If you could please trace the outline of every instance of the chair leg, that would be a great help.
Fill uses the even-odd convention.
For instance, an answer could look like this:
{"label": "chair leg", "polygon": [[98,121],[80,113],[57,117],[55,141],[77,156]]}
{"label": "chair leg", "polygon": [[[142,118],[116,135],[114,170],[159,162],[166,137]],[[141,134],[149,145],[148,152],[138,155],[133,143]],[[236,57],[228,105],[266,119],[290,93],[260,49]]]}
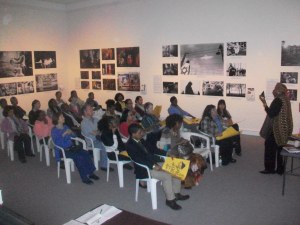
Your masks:
{"label": "chair leg", "polygon": [[[107,168],[110,168],[110,160],[108,158],[107,163]],[[109,169],[107,169],[107,183],[109,180]]]}
{"label": "chair leg", "polygon": [[151,179],[149,183],[150,183],[151,187],[150,186],[151,192],[151,197],[152,205],[152,209],[155,210],[157,209],[157,190],[156,186],[157,180],[155,180]]}
{"label": "chair leg", "polygon": [[124,187],[124,183],[123,168],[123,164],[121,163],[117,163],[118,173],[119,180],[119,184],[120,188],[123,188]]}
{"label": "chair leg", "polygon": [[10,140],[8,142],[8,156],[10,156],[11,161],[14,161],[14,142]]}
{"label": "chair leg", "polygon": [[93,152],[94,164],[96,168],[96,171],[100,170],[99,169],[100,153],[99,149],[93,149]]}
{"label": "chair leg", "polygon": [[139,187],[139,179],[136,179],[136,186],[135,199],[136,203],[138,201],[138,197]]}
{"label": "chair leg", "polygon": [[210,166],[211,171],[213,171],[213,167],[212,158],[212,154],[213,153],[209,152]]}
{"label": "chair leg", "polygon": [[57,162],[57,167],[58,175],[58,179],[60,176],[60,162]]}
{"label": "chair leg", "polygon": [[4,133],[0,131],[1,147],[1,149],[4,150],[5,148],[5,142]]}
{"label": "chair leg", "polygon": [[44,146],[43,145],[39,145],[39,147],[38,147],[40,151],[40,162],[42,162],[43,148]]}
{"label": "chair leg", "polygon": [[48,146],[44,146],[45,153],[46,163],[47,166],[50,166],[50,155]]}
{"label": "chair leg", "polygon": [[215,163],[216,167],[219,167],[219,146],[217,145],[214,146],[215,156]]}
{"label": "chair leg", "polygon": [[65,160],[65,167],[66,175],[67,183],[70,184],[71,182],[71,161],[67,160]]}

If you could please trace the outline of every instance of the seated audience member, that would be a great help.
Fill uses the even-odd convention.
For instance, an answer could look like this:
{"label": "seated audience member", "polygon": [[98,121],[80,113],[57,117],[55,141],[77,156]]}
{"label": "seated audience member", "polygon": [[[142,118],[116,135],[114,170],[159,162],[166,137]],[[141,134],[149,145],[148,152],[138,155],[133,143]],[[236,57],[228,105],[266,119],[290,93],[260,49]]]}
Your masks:
{"label": "seated audience member", "polygon": [[126,109],[123,113],[121,118],[120,121],[119,129],[121,134],[125,137],[129,137],[128,131],[128,127],[133,123],[137,123],[137,122],[134,117],[131,111],[127,110]]}
{"label": "seated audience member", "polygon": [[38,117],[38,113],[41,107],[41,104],[39,100],[36,99],[32,101],[32,109],[29,113],[28,118],[29,116],[29,124],[33,126]]}
{"label": "seated audience member", "polygon": [[116,108],[115,101],[112,99],[108,99],[106,102],[106,110],[104,116],[103,114],[104,118],[106,116],[110,117],[119,118],[121,114],[118,111],[117,113],[115,106]]}
{"label": "seated audience member", "polygon": [[74,116],[75,116],[76,120],[77,120],[81,121],[82,119],[82,113],[81,111],[84,104],[84,100],[83,102],[78,96],[76,91],[74,90],[72,91],[71,92],[71,97],[69,99],[70,105],[70,109]]}
{"label": "seated audience member", "polygon": [[[156,156],[149,152],[149,150],[145,147],[143,139],[144,133],[143,129],[140,125],[136,124],[131,124],[128,129],[130,136],[130,138],[126,144],[126,148],[129,155],[133,161],[147,166],[149,168],[151,176],[156,179],[162,181],[164,191],[166,198],[166,205],[172,209],[177,210],[181,209],[181,205],[178,205],[176,201],[181,200],[185,200],[189,198],[189,196],[180,194],[181,186],[181,182],[178,178],[173,177],[168,173],[162,170],[160,162],[160,158]],[[147,171],[143,168],[134,164],[136,177],[140,179],[147,178],[148,176]]]}
{"label": "seated audience member", "polygon": [[13,97],[10,98],[10,101],[14,109],[14,114],[19,118],[24,119],[22,118],[26,115],[26,111],[19,106],[18,104],[18,100],[17,98],[13,96]]}
{"label": "seated audience member", "polygon": [[55,114],[59,112],[61,112],[60,106],[59,108],[57,105],[57,104],[56,100],[52,98],[52,99],[49,100],[48,103],[47,116],[51,118],[52,118],[53,114]]}
{"label": "seated audience member", "polygon": [[135,100],[135,108],[134,108],[138,114],[142,117],[144,116],[145,110],[144,112],[143,98],[141,96],[137,96]]}
{"label": "seated audience member", "polygon": [[[95,147],[100,149],[100,164],[101,170],[106,171],[107,171],[107,154],[105,150],[105,148],[101,140],[100,133],[98,129],[98,125],[99,119],[93,117],[94,111],[93,113],[93,109],[90,105],[86,104],[87,105],[84,105],[82,110],[84,115],[83,119],[81,123],[81,130],[83,135],[92,139],[93,142]],[[110,171],[113,171],[112,167],[111,169],[110,167]],[[87,143],[90,141],[86,139]]]}
{"label": "seated audience member", "polygon": [[77,118],[75,118],[70,110],[69,106],[65,103],[61,105],[61,109],[64,117],[65,117],[65,125],[67,125],[78,137],[82,137],[81,133],[80,122],[82,122],[75,119]]}
{"label": "seated audience member", "polygon": [[160,130],[160,122],[158,118],[153,114],[153,104],[150,102],[146,102],[144,106],[145,110],[145,113],[142,119],[141,124],[144,129],[148,132],[156,132]]}
{"label": "seated audience member", "polygon": [[35,155],[32,153],[31,144],[31,140],[28,134],[28,126],[24,120],[17,116],[21,115],[19,114],[15,114],[15,111],[13,111],[17,109],[12,106],[6,106],[3,112],[4,118],[1,124],[1,131],[8,134],[8,139],[13,141],[14,143],[14,150],[18,152],[18,156],[19,160],[23,163],[26,163],[26,157],[24,156],[28,156],[32,157]]}
{"label": "seated audience member", "polygon": [[0,126],[1,124],[1,123],[4,118],[3,113],[4,109],[7,105],[7,100],[5,98],[1,98],[0,101]]}
{"label": "seated audience member", "polygon": [[187,112],[182,109],[178,105],[178,101],[176,97],[174,96],[173,95],[170,99],[171,104],[169,108],[168,107],[168,111],[169,115],[176,114],[178,114],[184,117],[185,116],[189,116],[193,118],[195,118],[194,116]]}
{"label": "seated audience member", "polygon": [[51,131],[53,127],[52,120],[51,118],[46,115],[45,111],[41,110],[38,110],[37,113],[38,117],[34,125],[33,130],[40,142],[40,144],[43,144],[43,137],[45,140],[47,144],[48,142],[48,140],[51,134]]}
{"label": "seated audience member", "polygon": [[126,99],[125,102],[125,109],[123,111],[124,114],[124,111],[128,111],[128,110],[132,112],[133,116],[135,117],[137,121],[141,121],[142,117],[137,113],[133,106],[133,103],[131,99]]}
{"label": "seated audience member", "polygon": [[[218,101],[217,112],[220,117],[222,120],[222,122],[225,127],[229,127],[233,125],[236,130],[239,131],[239,127],[238,124],[233,124],[232,118],[230,114],[226,108],[226,105],[225,100],[222,99]],[[241,156],[242,153],[241,152],[240,135],[237,135],[231,138],[233,138],[233,145],[235,152],[236,155]]]}
{"label": "seated audience member", "polygon": [[88,95],[88,97],[86,101],[86,104],[88,104],[92,106],[94,110],[96,110],[100,108],[102,107],[98,104],[98,103],[94,98],[94,93],[92,92],[91,91]]}
{"label": "seated audience member", "polygon": [[[95,167],[88,151],[83,150],[80,145],[76,146],[72,138],[76,137],[72,131],[64,124],[64,117],[61,112],[53,115],[53,119],[52,121],[55,126],[53,128],[51,132],[51,136],[54,143],[64,149],[66,157],[73,159],[74,162],[79,172],[82,182],[86,184],[93,184],[93,181],[91,179],[97,180],[100,178],[94,174]],[[55,149],[55,156],[57,161],[60,161],[61,156],[61,152],[57,149]]]}
{"label": "seated audience member", "polygon": [[[207,105],[203,112],[202,119],[199,125],[199,130],[213,137],[221,136],[224,129],[223,130],[222,122],[220,118],[217,113],[216,107],[213,105]],[[233,146],[233,142],[232,138],[227,138],[222,140],[216,141],[216,144],[220,146],[220,153],[222,160],[222,165],[227,165],[230,163],[235,163],[237,159],[233,159],[232,156]]]}
{"label": "seated audience member", "polygon": [[58,108],[59,107],[62,107],[60,106],[66,102],[62,99],[62,95],[61,91],[58,91],[55,93],[56,99],[55,99],[57,103]]}
{"label": "seated audience member", "polygon": [[115,105],[115,110],[121,113],[122,113],[125,108],[124,95],[122,93],[118,93],[114,96],[116,97],[114,98],[116,102]]}

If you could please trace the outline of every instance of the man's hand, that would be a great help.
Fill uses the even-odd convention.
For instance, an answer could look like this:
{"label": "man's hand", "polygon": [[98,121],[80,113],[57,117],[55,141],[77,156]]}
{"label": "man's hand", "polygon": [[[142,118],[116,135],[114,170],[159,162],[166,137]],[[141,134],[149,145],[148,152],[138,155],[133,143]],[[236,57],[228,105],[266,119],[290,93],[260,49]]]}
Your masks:
{"label": "man's hand", "polygon": [[156,163],[153,169],[157,171],[161,171],[162,170],[161,166],[160,166],[157,164]]}

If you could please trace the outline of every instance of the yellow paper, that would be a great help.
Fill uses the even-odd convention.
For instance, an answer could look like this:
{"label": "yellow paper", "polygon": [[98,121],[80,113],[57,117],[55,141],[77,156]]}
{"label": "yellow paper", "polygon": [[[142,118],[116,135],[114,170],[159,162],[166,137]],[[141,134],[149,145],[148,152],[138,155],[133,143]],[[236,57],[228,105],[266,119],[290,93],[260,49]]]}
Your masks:
{"label": "yellow paper", "polygon": [[162,107],[161,105],[159,105],[155,106],[155,108],[153,110],[153,114],[158,118],[159,118],[161,113]]}
{"label": "yellow paper", "polygon": [[199,124],[201,120],[202,119],[196,118],[190,118],[184,117],[183,120],[185,123],[190,125],[195,124]]}
{"label": "yellow paper", "polygon": [[191,161],[183,159],[167,157],[166,158],[162,168],[165,171],[169,173],[173,176],[179,178],[180,180],[184,180],[187,174],[189,168],[190,162]]}
{"label": "yellow paper", "polygon": [[227,129],[223,131],[222,136],[218,136],[217,135],[216,140],[222,140],[230,137],[235,136],[240,134],[240,132],[236,130],[232,127],[231,127],[227,128]]}
{"label": "yellow paper", "polygon": [[119,155],[123,155],[124,156],[129,157],[128,153],[126,152],[128,151],[123,151],[119,153]]}

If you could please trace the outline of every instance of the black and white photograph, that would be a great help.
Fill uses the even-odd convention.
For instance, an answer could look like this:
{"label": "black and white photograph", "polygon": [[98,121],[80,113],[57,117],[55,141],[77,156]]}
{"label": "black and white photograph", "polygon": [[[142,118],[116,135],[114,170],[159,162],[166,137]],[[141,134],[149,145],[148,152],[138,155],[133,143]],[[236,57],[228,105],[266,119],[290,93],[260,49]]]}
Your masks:
{"label": "black and white photograph", "polygon": [[281,83],[294,84],[298,84],[298,72],[281,72],[280,81]]}
{"label": "black and white photograph", "polygon": [[208,96],[223,96],[224,88],[224,82],[222,81],[203,81],[202,88],[202,94]]}
{"label": "black and white photograph", "polygon": [[228,42],[227,45],[227,56],[246,56],[247,47],[247,43],[245,42]]}
{"label": "black and white photograph", "polygon": [[89,71],[80,71],[80,75],[81,79],[89,79]]}
{"label": "black and white photograph", "polygon": [[255,88],[247,88],[246,100],[247,99],[249,101],[254,101],[255,99]]}
{"label": "black and white photograph", "polygon": [[297,101],[297,89],[288,89],[288,96],[291,101]]}
{"label": "black and white photograph", "polygon": [[163,46],[162,47],[162,57],[178,57],[178,45],[165,45]]}
{"label": "black and white photograph", "polygon": [[90,89],[90,82],[88,81],[81,81],[81,89]]}
{"label": "black and white photograph", "polygon": [[132,72],[134,73],[130,73],[118,74],[118,91],[140,91],[140,74],[137,72]]}
{"label": "black and white photograph", "polygon": [[0,78],[18,77],[23,76],[31,76],[33,75],[32,56],[32,52],[30,51],[0,51]]}
{"label": "black and white photograph", "polygon": [[92,81],[92,89],[97,90],[101,90],[101,81]]}
{"label": "black and white photograph", "polygon": [[116,84],[115,79],[103,79],[103,90],[116,90]]}
{"label": "black and white photograph", "polygon": [[239,62],[233,62],[235,63],[231,62],[233,63],[228,63],[226,73],[227,76],[231,76],[244,77],[246,76],[246,67],[245,63]]}
{"label": "black and white photograph", "polygon": [[18,95],[23,94],[34,93],[34,86],[33,81],[27,81],[25,82],[18,82],[17,85],[17,93]]}
{"label": "black and white photograph", "polygon": [[178,82],[163,82],[163,93],[169,93],[178,94]]}
{"label": "black and white photograph", "polygon": [[8,96],[17,95],[17,83],[13,82],[14,83],[1,83],[0,86],[0,97]]}
{"label": "black and white photograph", "polygon": [[282,41],[281,52],[281,66],[300,66],[300,44],[298,43],[291,43],[284,41]]}
{"label": "black and white photograph", "polygon": [[223,43],[213,43],[209,44],[200,44],[180,45],[180,58],[181,56],[180,66],[181,74],[186,75],[223,75],[224,71],[224,62]]}
{"label": "black and white photograph", "polygon": [[51,91],[58,90],[57,73],[51,73],[49,74],[39,74],[35,76],[36,78],[36,91],[39,92]]}
{"label": "black and white photograph", "polygon": [[117,67],[139,67],[140,65],[140,60],[139,47],[128,47],[126,48],[117,48]]}
{"label": "black and white photograph", "polygon": [[34,55],[35,69],[55,68],[57,67],[56,62],[56,52],[54,51],[34,51]]}
{"label": "black and white photograph", "polygon": [[102,64],[102,74],[105,75],[115,75],[115,64]]}
{"label": "black and white photograph", "polygon": [[178,63],[163,63],[162,66],[163,75],[178,75]]}
{"label": "black and white photograph", "polygon": [[195,79],[194,81],[188,80],[181,80],[180,85],[180,91],[181,89],[180,93],[182,94],[191,95],[200,95],[200,88],[201,84],[200,81],[196,81]]}
{"label": "black and white photograph", "polygon": [[95,80],[100,80],[101,78],[101,71],[92,71],[92,79]]}
{"label": "black and white photograph", "polygon": [[226,96],[235,97],[245,97],[246,95],[246,84],[236,83],[227,83],[226,86]]}
{"label": "black and white photograph", "polygon": [[100,49],[90,49],[86,50],[80,50],[80,68],[89,68],[91,69],[96,68],[100,68]]}
{"label": "black and white photograph", "polygon": [[103,48],[105,49],[101,49],[102,56],[102,60],[115,60],[115,52],[114,48]]}

